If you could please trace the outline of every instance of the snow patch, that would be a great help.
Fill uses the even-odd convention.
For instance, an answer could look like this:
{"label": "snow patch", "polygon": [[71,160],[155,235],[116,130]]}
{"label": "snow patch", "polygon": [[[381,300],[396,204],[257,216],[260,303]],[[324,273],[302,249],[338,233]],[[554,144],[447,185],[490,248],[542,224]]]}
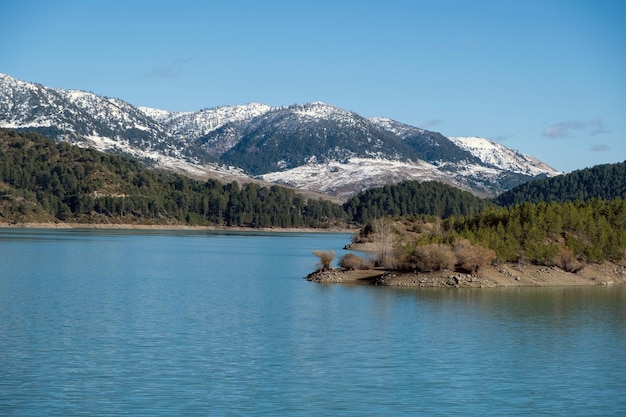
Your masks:
{"label": "snow patch", "polygon": [[336,108],[325,103],[317,101],[319,102],[314,102],[303,105],[297,105],[292,107],[293,113],[299,116],[315,119],[325,119],[330,118],[340,110]]}
{"label": "snow patch", "polygon": [[410,180],[428,181],[433,180],[450,183],[446,175],[433,165],[423,161],[413,162],[404,162],[381,159],[356,158],[349,158],[347,162],[332,161],[321,164],[310,161],[307,165],[300,166],[286,171],[269,173],[259,176],[266,181],[287,185],[302,189],[321,192],[347,199],[353,195],[368,188]]}
{"label": "snow patch", "polygon": [[149,117],[165,126],[169,134],[180,140],[186,141],[196,139],[206,135],[213,131],[218,129],[228,123],[232,123],[248,121],[271,110],[273,108],[264,104],[254,103],[232,106],[224,106],[191,112],[173,112],[145,107],[140,107],[139,110]]}

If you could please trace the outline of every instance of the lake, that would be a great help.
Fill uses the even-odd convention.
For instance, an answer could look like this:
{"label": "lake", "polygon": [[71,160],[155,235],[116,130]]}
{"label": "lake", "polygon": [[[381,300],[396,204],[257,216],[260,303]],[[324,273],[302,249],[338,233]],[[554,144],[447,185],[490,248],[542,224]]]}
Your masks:
{"label": "lake", "polygon": [[333,249],[341,256],[350,235],[315,233],[228,233],[224,232],[0,229],[0,416],[257,416],[389,416],[412,415],[443,416],[626,416],[626,286],[610,286],[563,288],[412,289],[314,284],[303,279],[319,261],[311,251]]}

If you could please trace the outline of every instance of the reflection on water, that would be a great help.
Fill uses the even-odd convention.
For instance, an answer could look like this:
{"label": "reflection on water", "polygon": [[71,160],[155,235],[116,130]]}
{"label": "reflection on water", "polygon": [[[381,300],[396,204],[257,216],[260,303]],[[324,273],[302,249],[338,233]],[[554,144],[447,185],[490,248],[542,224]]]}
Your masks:
{"label": "reflection on water", "polygon": [[477,289],[407,289],[313,284],[302,279],[315,265],[314,249],[333,249],[339,254],[349,235],[170,232],[0,230],[0,252],[3,256],[0,272],[0,415],[333,415],[626,415],[624,388],[626,381],[626,287]]}

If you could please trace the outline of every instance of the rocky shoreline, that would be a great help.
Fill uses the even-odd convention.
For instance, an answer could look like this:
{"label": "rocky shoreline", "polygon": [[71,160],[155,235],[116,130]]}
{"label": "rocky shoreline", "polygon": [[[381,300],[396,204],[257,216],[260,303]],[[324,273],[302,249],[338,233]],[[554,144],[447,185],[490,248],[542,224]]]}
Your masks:
{"label": "rocky shoreline", "polygon": [[557,267],[551,267],[531,265],[507,264],[484,267],[479,270],[477,274],[467,274],[449,271],[428,272],[408,271],[396,271],[381,269],[349,270],[338,268],[325,271],[317,271],[310,274],[305,278],[309,281],[320,283],[339,283],[343,284],[406,287],[472,288],[519,287],[588,286],[626,284],[626,266],[606,262],[602,264],[589,264],[579,271],[575,273],[565,271]]}

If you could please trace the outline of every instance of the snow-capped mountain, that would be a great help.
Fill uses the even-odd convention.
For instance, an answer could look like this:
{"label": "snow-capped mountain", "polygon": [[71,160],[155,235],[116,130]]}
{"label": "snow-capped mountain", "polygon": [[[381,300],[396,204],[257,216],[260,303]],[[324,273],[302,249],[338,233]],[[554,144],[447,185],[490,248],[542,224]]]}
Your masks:
{"label": "snow-capped mountain", "polygon": [[245,105],[225,106],[192,112],[175,112],[167,111],[145,107],[138,107],[142,112],[156,121],[168,130],[169,133],[179,138],[196,139],[209,133],[228,123],[246,122],[271,110],[271,107],[263,104],[254,103],[250,103]]}
{"label": "snow-capped mountain", "polygon": [[140,137],[151,143],[165,140],[167,135],[161,125],[130,104],[118,99],[102,97],[91,93],[75,90],[67,90],[45,87],[41,85],[20,81],[0,73],[0,118],[2,127],[15,128],[51,128],[86,136],[99,136],[121,141],[141,143]]}
{"label": "snow-capped mountain", "polygon": [[[275,108],[256,118],[244,125],[234,126],[228,125],[224,128],[233,128],[230,133],[235,135],[234,139],[235,145],[221,155],[220,159],[229,164],[241,167],[254,175],[258,175],[291,169],[310,163],[312,159],[322,163],[333,161],[346,161],[351,157],[374,158],[383,158],[393,160],[401,160],[410,157],[416,158],[411,149],[398,137],[383,130],[357,114],[323,103],[318,102],[306,104]],[[223,129],[207,136],[213,142],[220,142]]]}
{"label": "snow-capped mountain", "polygon": [[111,152],[130,154],[152,164],[199,177],[216,176],[225,180],[235,178],[252,177],[346,198],[367,188],[409,179],[442,181],[483,196],[492,196],[534,178],[557,175],[558,172],[535,158],[521,154],[489,140],[480,138],[448,138],[440,134],[379,117],[367,119],[355,113],[320,102],[280,107],[254,103],[236,106],[225,106],[192,112],[175,112],[144,107],[136,107],[122,100],[104,97],[84,91],[56,89],[17,80],[0,73],[0,127],[35,130],[58,139]]}
{"label": "snow-capped mountain", "polygon": [[540,176],[552,171],[554,171],[551,167],[534,157],[519,153],[493,141],[484,138],[476,137],[450,137],[449,139],[461,148],[470,152],[484,163],[503,170],[531,176]]}

